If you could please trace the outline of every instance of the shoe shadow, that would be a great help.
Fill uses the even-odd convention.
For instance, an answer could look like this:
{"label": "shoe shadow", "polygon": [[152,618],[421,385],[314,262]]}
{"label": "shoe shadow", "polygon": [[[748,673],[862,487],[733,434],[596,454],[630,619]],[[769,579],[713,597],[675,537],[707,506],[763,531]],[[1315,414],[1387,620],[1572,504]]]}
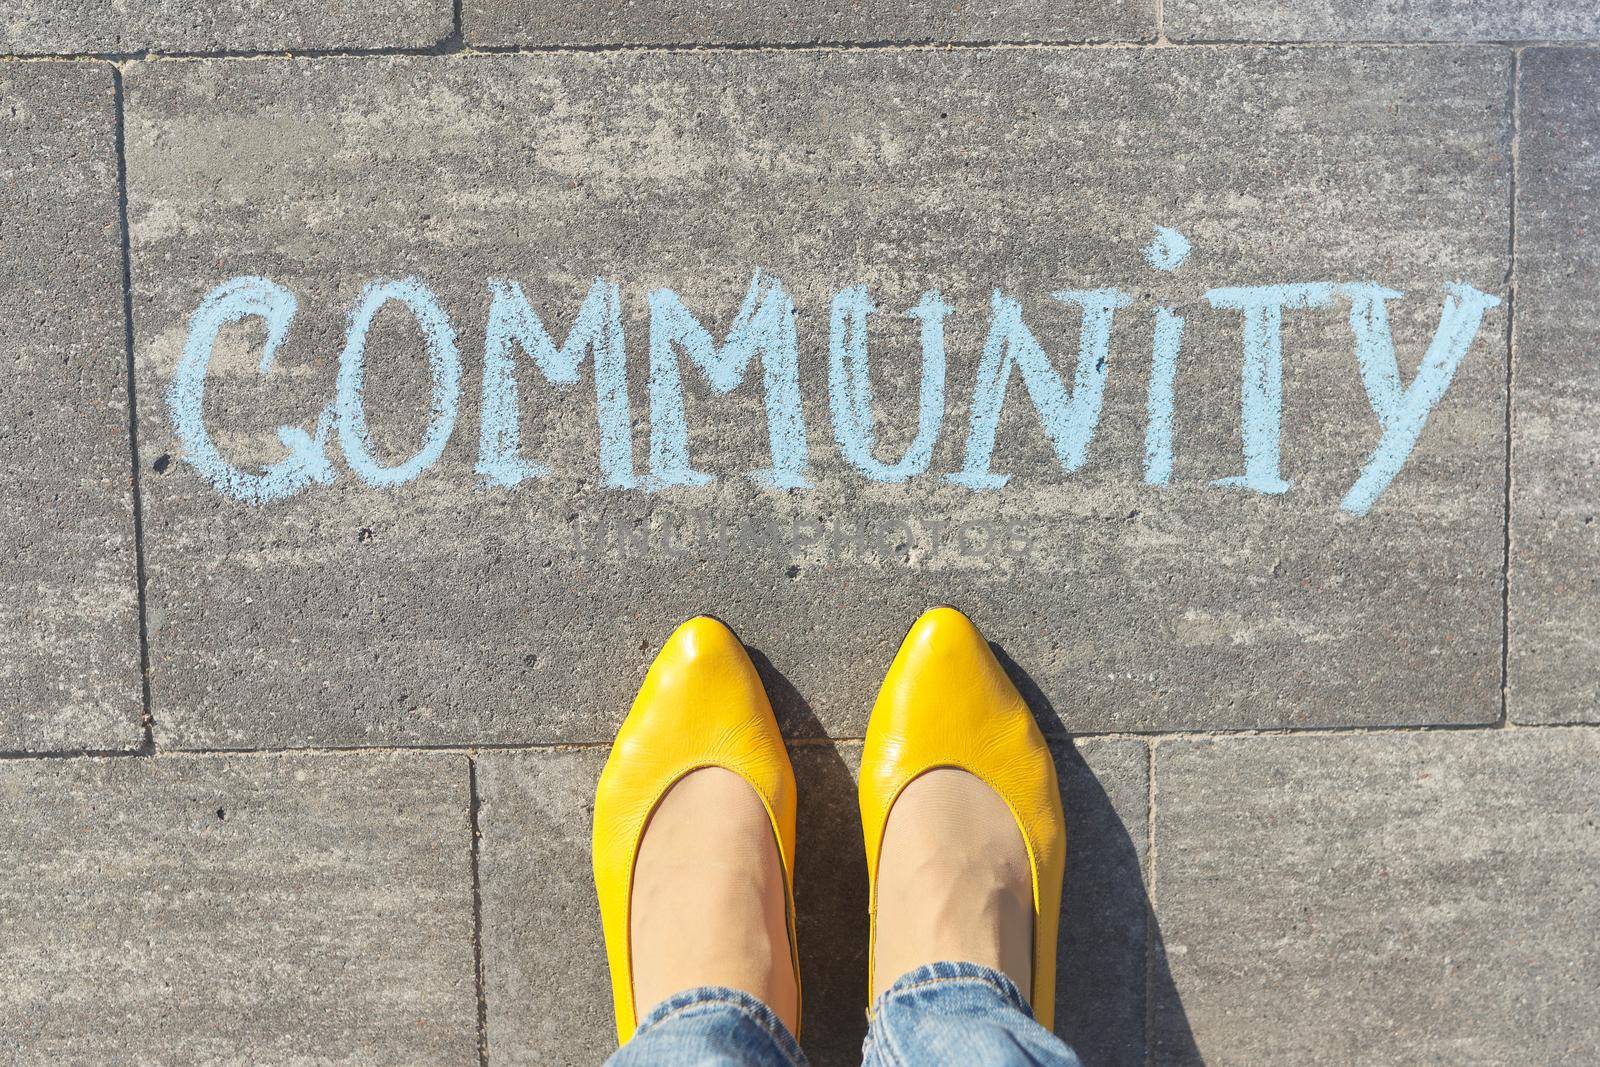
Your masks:
{"label": "shoe shadow", "polygon": [[868,997],[867,941],[868,937],[866,866],[856,795],[856,777],[861,749],[858,742],[792,744],[790,748],[800,793],[796,872],[797,931],[802,959],[803,1005],[801,1044],[814,1067],[844,1067],[861,1063]]}
{"label": "shoe shadow", "polygon": [[[1202,1062],[1171,979],[1145,883],[1148,760],[1146,747],[1138,741],[1094,740],[1074,745],[1052,703],[1027,673],[995,645],[998,658],[1033,708],[1055,754],[1068,822],[1068,854],[1062,930],[1059,943],[1056,1028],[1087,1066]],[[799,786],[796,899],[804,1004],[801,1043],[815,1067],[846,1067],[860,1063],[868,997],[866,869],[856,796],[860,741],[826,741],[811,705],[759,650],[751,652],[786,731],[795,734],[789,748]]]}
{"label": "shoe shadow", "polygon": [[859,1065],[866,1028],[868,924],[865,857],[856,798],[856,775],[859,765],[860,741],[831,741],[808,700],[760,649],[747,646],[786,737],[798,785],[795,889],[803,1003],[801,1043],[813,1067]]}
{"label": "shoe shadow", "polygon": [[1149,764],[1146,745],[1138,740],[1094,739],[1074,743],[1061,716],[1041,686],[997,644],[990,646],[1032,709],[1054,750],[1068,824],[1068,849],[1061,938],[1058,943],[1057,1032],[1075,1048],[1084,1064],[1203,1064],[1170,970],[1159,923],[1148,896],[1145,873],[1148,854]]}
{"label": "shoe shadow", "polygon": [[773,709],[775,717],[785,737],[794,738],[825,738],[828,734],[810,703],[784,674],[780,672],[761,649],[746,644],[746,649],[759,674]]}

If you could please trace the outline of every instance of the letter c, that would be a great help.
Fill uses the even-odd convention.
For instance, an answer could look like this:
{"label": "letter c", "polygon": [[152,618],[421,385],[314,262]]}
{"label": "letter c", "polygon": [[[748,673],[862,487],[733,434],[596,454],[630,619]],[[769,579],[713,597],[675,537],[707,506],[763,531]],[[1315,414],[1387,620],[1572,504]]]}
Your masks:
{"label": "letter c", "polygon": [[334,408],[331,404],[320,414],[314,436],[295,426],[278,426],[277,434],[289,454],[256,475],[231,464],[218,451],[205,428],[203,409],[204,385],[217,336],[224,326],[258,315],[266,321],[267,339],[259,367],[261,375],[267,374],[297,310],[297,300],[289,290],[265,278],[241,275],[220,284],[208,292],[190,319],[189,331],[176,374],[166,393],[171,423],[183,447],[182,458],[208,479],[223,496],[258,506],[290,496],[312,483],[329,484],[335,478],[324,449],[333,422]]}

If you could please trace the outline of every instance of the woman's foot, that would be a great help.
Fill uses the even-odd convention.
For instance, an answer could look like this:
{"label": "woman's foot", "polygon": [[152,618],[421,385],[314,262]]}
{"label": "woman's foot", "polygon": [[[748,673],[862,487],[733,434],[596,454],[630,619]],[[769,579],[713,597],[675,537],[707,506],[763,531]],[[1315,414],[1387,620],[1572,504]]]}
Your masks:
{"label": "woman's foot", "polygon": [[735,634],[721,622],[702,615],[676,628],[652,663],[613,744],[596,788],[591,855],[609,965],[619,1043],[633,1038],[640,1017],[674,993],[709,985],[737,988],[766,1002],[793,1032],[797,1030],[801,996],[791,937],[796,788],[787,750],[755,666]]}
{"label": "woman's foot", "polygon": [[937,607],[921,616],[908,632],[886,674],[867,727],[858,783],[874,930],[870,992],[874,999],[907,972],[929,962],[964,961],[995,968],[1012,979],[1046,1030],[1053,1026],[1056,989],[1056,955],[1067,832],[1052,754],[1028,706],[977,627],[955,608]]}
{"label": "woman's foot", "polygon": [[1027,997],[1031,988],[1033,921],[1032,876],[1026,848],[1014,817],[1003,799],[980,779],[960,769],[942,768],[922,774],[905,787],[892,806],[885,829],[878,867],[876,932],[872,994],[875,999],[899,977],[921,965],[941,961],[968,961],[1003,971]]}
{"label": "woman's foot", "polygon": [[670,788],[648,821],[637,855],[631,893],[631,947],[635,998],[640,1014],[679,991],[704,986],[731,987],[752,994],[771,1007],[793,1033],[797,1028],[797,991],[790,951],[784,876],[771,821],[757,794],[741,776],[717,766],[693,771]]}

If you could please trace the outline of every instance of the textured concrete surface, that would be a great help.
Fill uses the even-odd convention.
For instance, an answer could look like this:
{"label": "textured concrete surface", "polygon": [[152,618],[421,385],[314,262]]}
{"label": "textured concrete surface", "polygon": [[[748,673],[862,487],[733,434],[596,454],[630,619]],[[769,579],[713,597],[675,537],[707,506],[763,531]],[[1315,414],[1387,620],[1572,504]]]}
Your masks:
{"label": "textured concrete surface", "polygon": [[87,0],[10,0],[0,11],[0,52],[22,54],[102,53],[353,49],[433,46],[448,37],[453,27],[451,0],[363,0],[329,3],[318,0],[224,0],[220,3],[195,0],[139,0],[110,3]]}
{"label": "textured concrete surface", "polygon": [[0,854],[0,915],[4,915],[6,980],[0,987],[0,1041],[20,1063],[211,1064],[249,1062],[350,1064],[477,1064],[467,763],[460,755],[324,755],[25,760],[0,763]]}
{"label": "textured concrete surface", "polygon": [[610,987],[590,860],[593,796],[608,749],[593,747],[573,750],[482,754],[476,759],[483,956],[488,1045],[494,1064],[600,1064],[615,1046]]}
{"label": "textured concrete surface", "polygon": [[[798,884],[809,1049],[820,1066],[855,1063],[865,1024],[865,877],[852,781],[872,696],[908,622],[930,602],[957,602],[982,624],[1055,741],[1071,827],[1057,1020],[1086,1063],[1592,1063],[1597,1056],[1600,725],[1600,484],[1597,480],[1600,63],[1593,49],[1504,43],[1600,38],[1594,4],[1436,0],[1381,5],[1123,0],[868,3],[848,8],[389,0],[351,4],[24,3],[0,19],[0,382],[0,589],[0,856],[0,1061],[63,1063],[597,1064],[612,1046],[609,994],[588,858],[591,797],[608,742],[659,642],[682,617],[713,609],[749,640],[788,735],[802,790]],[[596,275],[619,286],[634,472],[650,471],[649,290],[669,286],[720,341],[758,268],[792,294],[810,488],[761,489],[747,475],[771,460],[759,372],[722,396],[683,359],[691,462],[717,478],[706,488],[604,488],[592,365],[560,388],[517,354],[523,454],[552,470],[509,491],[476,484],[491,277],[516,280],[559,342]],[[370,280],[417,275],[440,295],[463,361],[460,416],[438,463],[409,485],[370,489],[330,438],[331,482],[261,507],[220,496],[176,434],[168,397],[193,311],[218,282],[248,273],[287,285],[300,308],[268,373],[261,320],[222,329],[200,408],[221,455],[253,472],[285,455],[279,427],[311,431],[331,397],[352,303]],[[1364,390],[1347,297],[1284,316],[1283,496],[1212,487],[1242,469],[1240,314],[1208,306],[1211,287],[1324,281],[1388,286],[1401,385],[1410,383],[1456,280],[1500,296],[1400,474],[1363,519],[1338,509],[1381,432]],[[1081,317],[1049,294],[1108,285],[1133,294],[1110,334],[1104,411],[1083,468],[1065,474],[1022,387],[1010,383],[992,466],[1012,481],[986,494],[957,485],[994,290],[1015,296],[1054,368],[1072,377]],[[857,282],[870,288],[874,453],[892,462],[917,434],[919,329],[900,313],[934,286],[947,304],[948,385],[928,470],[899,486],[869,481],[836,443],[828,380],[830,299]],[[391,307],[371,327],[364,402],[376,455],[391,464],[416,451],[432,404],[418,324]],[[1182,314],[1171,486],[1145,487],[1143,460],[1155,306]],[[1193,253],[1171,274],[1143,257],[1157,225],[1185,234]]]}
{"label": "textured concrete surface", "polygon": [[468,43],[481,46],[603,45],[608,44],[875,43],[1006,41],[1068,42],[1155,39],[1156,9],[1154,0],[998,0],[984,4],[967,4],[952,0],[880,0],[840,5],[764,4],[746,0],[730,0],[609,3],[593,0],[554,5],[532,0],[464,0],[463,28]]}
{"label": "textured concrete surface", "polygon": [[1207,1063],[1581,1063],[1600,1056],[1600,1023],[1591,1009],[1600,976],[1600,944],[1592,917],[1600,901],[1600,805],[1593,786],[1600,771],[1600,736],[1584,729],[1495,732],[1449,732],[1162,742],[1155,756],[1155,892],[1177,996],[1157,998],[1156,1061],[1187,1062],[1166,1047],[1171,1028],[1190,1030]]}
{"label": "textured concrete surface", "polygon": [[1163,30],[1173,40],[1374,41],[1488,41],[1600,39],[1600,9],[1589,3],[1573,3],[1566,0],[1520,0],[1514,4],[1477,0],[1237,0],[1163,0]]}
{"label": "textured concrete surface", "polygon": [[0,347],[5,354],[5,401],[0,419],[0,450],[9,460],[0,485],[0,578],[6,593],[0,619],[0,750],[125,749],[142,742],[139,637],[115,137],[116,103],[111,66],[93,63],[0,66]]}
{"label": "textured concrete surface", "polygon": [[1515,721],[1600,721],[1600,632],[1594,624],[1600,609],[1600,444],[1594,431],[1600,396],[1600,290],[1595,283],[1600,255],[1594,236],[1600,226],[1600,56],[1593,52],[1538,49],[1525,55],[1521,81],[1522,146],[1520,151],[1516,393],[1514,397],[1512,487],[1513,508],[1509,643],[1509,713]]}
{"label": "textured concrete surface", "polygon": [[[490,1059],[505,1064],[595,1064],[615,1046],[609,988],[590,868],[589,837],[595,783],[606,756],[604,747],[573,750],[483,754],[477,758],[485,975]],[[1147,902],[1142,867],[1146,849],[1147,747],[1135,741],[1090,741],[1057,749],[1070,837],[1058,1007],[1059,1030],[1091,1064],[1143,1063]],[[800,796],[796,891],[806,1008],[803,1045],[816,1067],[857,1064],[865,1031],[866,963],[866,875],[855,796],[858,745],[799,745],[792,750]]]}
{"label": "textured concrete surface", "polygon": [[1149,903],[1145,879],[1148,838],[1148,747],[1139,741],[1087,740],[1056,745],[1057,771],[1068,820],[1068,853],[1063,904],[1064,918],[1058,949],[1057,1031],[1073,1046],[1085,1064],[1128,1065],[1145,1063],[1146,986],[1164,986],[1165,974],[1146,975]]}
{"label": "textured concrete surface", "polygon": [[[1508,55],[1487,48],[1414,50],[1028,50],[618,54],[139,64],[128,74],[130,203],[146,502],[153,706],[158,738],[172,746],[605,740],[615,728],[644,655],[683,617],[714,608],[789,678],[779,708],[792,734],[859,736],[877,680],[910,618],[934,601],[963,604],[1010,654],[1058,730],[1493,720],[1499,714],[1505,326],[1493,311],[1402,474],[1364,520],[1337,511],[1378,436],[1342,307],[1286,315],[1284,463],[1294,491],[1268,499],[1207,484],[1239,470],[1240,317],[1199,300],[1215,285],[1371,278],[1412,295],[1390,309],[1407,374],[1434,330],[1446,281],[1496,288],[1507,271]],[[525,375],[523,441],[555,474],[507,493],[473,487],[487,276],[514,277],[561,330],[597,273],[622,286],[639,471],[645,470],[645,289],[665,284],[722,331],[758,267],[784,280],[795,297],[814,489],[762,491],[744,476],[768,458],[756,383],[720,399],[701,384],[688,397],[693,456],[716,485],[649,493],[599,488],[592,406]],[[420,274],[436,289],[453,319],[466,369],[464,414],[440,462],[410,486],[371,491],[350,475],[264,508],[225,501],[183,461],[163,403],[193,310],[211,286],[242,272],[268,276],[299,294],[300,310],[271,375],[259,375],[260,323],[225,333],[207,385],[207,422],[234,463],[263,465],[283,455],[274,426],[310,426],[330,396],[347,308],[368,278]],[[937,285],[949,304],[950,399],[930,472],[900,486],[875,485],[845,466],[830,441],[826,387],[828,299],[858,279],[892,312]],[[1115,284],[1141,296],[1114,330],[1105,409],[1087,467],[1065,476],[1018,387],[1003,412],[994,466],[1015,476],[1005,490],[979,495],[942,478],[960,467],[975,366],[994,286],[1015,294],[1058,363],[1077,346],[1077,314],[1045,298],[1056,287]],[[389,463],[415,449],[429,401],[416,331],[397,313],[380,318],[369,344],[368,420]],[[1177,456],[1171,487],[1151,491],[1140,478],[1153,299],[1170,299],[1190,320],[1177,387]],[[888,355],[915,343],[915,322],[886,314],[875,322],[882,449],[903,448],[912,431],[916,368]],[[1187,233],[1197,251],[1176,275],[1157,274],[1140,257],[1157,222]],[[1008,524],[1017,550],[933,544],[943,523]],[[831,527],[819,544],[739,524],[795,521]],[[640,542],[688,528],[692,554]]]}

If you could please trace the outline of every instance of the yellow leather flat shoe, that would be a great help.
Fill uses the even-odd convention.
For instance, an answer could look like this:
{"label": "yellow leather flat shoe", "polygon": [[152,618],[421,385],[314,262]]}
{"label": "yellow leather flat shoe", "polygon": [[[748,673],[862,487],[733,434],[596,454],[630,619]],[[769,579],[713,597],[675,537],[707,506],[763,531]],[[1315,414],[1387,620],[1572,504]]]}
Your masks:
{"label": "yellow leather flat shoe", "polygon": [[690,772],[706,767],[720,767],[742,777],[758,795],[770,819],[784,873],[791,961],[795,969],[798,1017],[799,973],[793,897],[796,791],[792,767],[768,699],[753,663],[736,635],[717,619],[698,617],[679,625],[656,657],[618,734],[599,780],[594,810],[592,860],[611,977],[619,1043],[627,1043],[637,1028],[639,1006],[634,1002],[630,937],[632,883],[636,856],[650,817],[671,787]]}
{"label": "yellow leather flat shoe", "polygon": [[952,607],[937,607],[925,613],[911,628],[891,665],[878,696],[867,728],[858,786],[869,877],[869,1005],[871,998],[878,898],[878,862],[890,810],[904,789],[918,776],[937,768],[957,768],[978,777],[1003,799],[1014,816],[1030,860],[1033,895],[1033,951],[1030,1002],[1036,1019],[1048,1029],[1053,1027],[1057,943],[1065,852],[1066,830],[1053,759],[1029,708],[970,619]]}

